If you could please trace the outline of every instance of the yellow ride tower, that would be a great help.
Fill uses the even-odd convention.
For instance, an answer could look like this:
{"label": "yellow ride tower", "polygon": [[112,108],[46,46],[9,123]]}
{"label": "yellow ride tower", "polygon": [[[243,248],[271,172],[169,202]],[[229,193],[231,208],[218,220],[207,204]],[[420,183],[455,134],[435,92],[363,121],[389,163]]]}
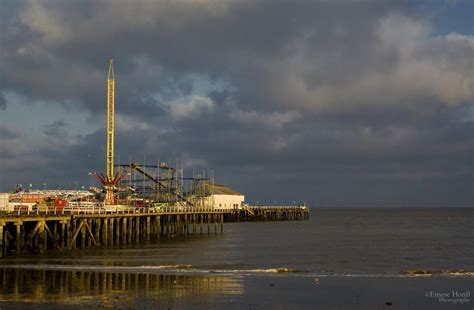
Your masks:
{"label": "yellow ride tower", "polygon": [[106,128],[106,136],[107,140],[106,151],[106,171],[105,194],[106,192],[105,203],[108,204],[114,204],[113,186],[115,181],[114,168],[114,108],[115,86],[115,82],[113,64],[113,59],[110,59],[109,63],[109,67],[107,81],[107,105]]}
{"label": "yellow ride tower", "polygon": [[123,171],[116,174],[114,172],[114,127],[115,83],[113,64],[113,59],[110,59],[107,81],[107,102],[106,125],[106,174],[101,173],[91,172],[90,174],[95,176],[99,182],[103,185],[103,189],[105,193],[104,203],[107,205],[111,205],[116,204],[114,192],[117,190],[117,186],[126,174]]}

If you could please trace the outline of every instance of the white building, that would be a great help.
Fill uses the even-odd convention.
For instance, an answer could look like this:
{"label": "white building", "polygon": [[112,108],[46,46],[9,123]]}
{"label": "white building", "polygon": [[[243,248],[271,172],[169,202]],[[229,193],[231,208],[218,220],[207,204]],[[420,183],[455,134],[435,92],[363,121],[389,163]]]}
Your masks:
{"label": "white building", "polygon": [[7,211],[8,209],[9,197],[9,193],[0,193],[0,211]]}
{"label": "white building", "polygon": [[204,183],[199,190],[202,196],[198,201],[196,205],[199,206],[209,207],[217,209],[240,209],[245,199],[244,195],[225,186],[220,184],[210,183]]}

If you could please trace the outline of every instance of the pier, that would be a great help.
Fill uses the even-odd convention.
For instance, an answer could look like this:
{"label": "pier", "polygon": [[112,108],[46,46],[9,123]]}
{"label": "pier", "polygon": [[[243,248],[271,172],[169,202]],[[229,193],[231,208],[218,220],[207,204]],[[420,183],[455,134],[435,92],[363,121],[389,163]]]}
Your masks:
{"label": "pier", "polygon": [[158,209],[117,210],[116,212],[108,212],[101,210],[85,210],[81,209],[58,213],[55,209],[43,212],[29,213],[11,212],[0,215],[0,258],[31,253],[41,254],[49,250],[65,251],[94,246],[106,246],[123,245],[136,242],[187,235],[224,233],[224,222],[302,220],[306,220],[310,217],[308,207],[290,206],[288,207],[247,207],[240,209],[216,209],[189,207],[169,207]]}
{"label": "pier", "polygon": [[136,162],[130,160],[127,165],[114,162],[115,98],[115,76],[112,59],[110,59],[107,78],[106,127],[106,173],[88,172],[101,184],[101,188],[91,187],[87,190],[71,190],[46,190],[46,182],[43,189],[24,189],[20,183],[12,193],[0,193],[0,258],[17,255],[30,254],[42,254],[49,250],[65,251],[94,246],[114,246],[179,236],[224,233],[224,222],[304,220],[309,219],[309,209],[305,206],[249,206],[245,201],[245,195],[215,181],[213,172],[193,173],[192,177],[184,177],[183,167],[179,169],[158,160],[156,165]]}

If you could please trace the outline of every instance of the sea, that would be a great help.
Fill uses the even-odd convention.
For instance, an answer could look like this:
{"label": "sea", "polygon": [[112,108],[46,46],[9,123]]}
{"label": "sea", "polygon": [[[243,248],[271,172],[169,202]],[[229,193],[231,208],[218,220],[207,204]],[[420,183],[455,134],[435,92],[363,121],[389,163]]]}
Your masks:
{"label": "sea", "polygon": [[471,296],[474,292],[474,208],[313,208],[308,221],[254,222],[224,223],[224,233],[200,234],[162,239],[125,245],[80,249],[72,251],[49,251],[42,256],[34,255],[2,259],[0,263],[0,309],[19,308],[58,309],[68,308],[187,309],[453,309],[474,309],[474,302]]}

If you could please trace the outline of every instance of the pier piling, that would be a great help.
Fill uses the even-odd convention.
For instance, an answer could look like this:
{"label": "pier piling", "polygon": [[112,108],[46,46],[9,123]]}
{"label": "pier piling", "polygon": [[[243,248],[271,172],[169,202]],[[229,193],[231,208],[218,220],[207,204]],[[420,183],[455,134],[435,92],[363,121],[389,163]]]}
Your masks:
{"label": "pier piling", "polygon": [[207,225],[207,234],[211,235],[212,225],[215,235],[219,230],[222,234],[224,230],[224,222],[249,221],[268,221],[305,220],[309,218],[309,212],[307,208],[299,207],[254,207],[252,208],[225,210],[190,208],[180,209],[170,208],[160,212],[149,212],[145,210],[137,212],[97,213],[80,212],[71,214],[0,214],[0,258],[13,255],[19,255],[29,253],[43,253],[49,249],[66,250],[73,250],[77,247],[84,248],[94,246],[116,246],[129,244],[135,242],[155,240],[166,237],[194,235],[198,233],[203,234],[203,226]]}

